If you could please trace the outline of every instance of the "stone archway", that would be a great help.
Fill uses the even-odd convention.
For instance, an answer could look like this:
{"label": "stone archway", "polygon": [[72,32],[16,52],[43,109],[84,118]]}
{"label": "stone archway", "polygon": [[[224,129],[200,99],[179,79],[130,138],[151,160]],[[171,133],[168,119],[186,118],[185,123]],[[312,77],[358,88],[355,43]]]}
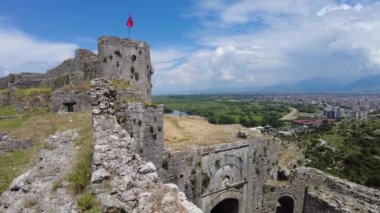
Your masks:
{"label": "stone archway", "polygon": [[289,196],[284,196],[279,198],[276,209],[276,213],[293,213],[294,211],[294,205],[295,203],[293,199]]}
{"label": "stone archway", "polygon": [[237,199],[231,198],[227,198],[216,205],[211,211],[211,213],[238,213],[239,211],[239,202]]}
{"label": "stone archway", "polygon": [[[233,203],[233,205],[237,204],[237,213],[241,213],[245,212],[245,204],[244,195],[242,192],[231,189],[230,191],[226,191],[206,197],[204,197],[202,201],[204,202],[203,205],[204,205],[203,209],[205,213],[218,213],[219,211],[214,210],[220,208],[216,208],[220,203],[221,205],[226,204],[231,204],[231,200]],[[225,202],[223,204],[223,201],[227,201]]]}

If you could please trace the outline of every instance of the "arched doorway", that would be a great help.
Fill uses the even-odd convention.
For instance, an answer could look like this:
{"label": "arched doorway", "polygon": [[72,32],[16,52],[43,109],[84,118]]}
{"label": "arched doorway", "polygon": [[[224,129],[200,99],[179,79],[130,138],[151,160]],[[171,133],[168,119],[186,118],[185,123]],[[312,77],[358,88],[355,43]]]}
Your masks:
{"label": "arched doorway", "polygon": [[293,213],[294,207],[294,201],[291,197],[287,196],[284,196],[279,199],[277,204],[276,213]]}
{"label": "arched doorway", "polygon": [[226,199],[217,204],[211,211],[211,213],[238,213],[239,207],[239,202],[237,199],[231,198],[227,198],[229,199]]}

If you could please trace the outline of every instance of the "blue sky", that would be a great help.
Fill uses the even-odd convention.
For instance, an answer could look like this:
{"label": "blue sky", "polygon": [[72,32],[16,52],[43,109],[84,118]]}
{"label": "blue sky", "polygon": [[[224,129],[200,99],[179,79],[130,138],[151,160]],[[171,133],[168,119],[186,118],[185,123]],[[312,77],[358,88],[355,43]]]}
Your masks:
{"label": "blue sky", "polygon": [[359,1],[323,0],[314,1],[308,0],[206,0],[183,0],[179,1],[167,0],[114,0],[110,1],[80,0],[51,1],[43,0],[1,0],[0,9],[0,75],[28,71],[43,72],[72,56],[76,48],[86,48],[95,51],[97,38],[102,35],[111,35],[125,37],[129,34],[124,24],[130,11],[135,21],[135,26],[132,30],[132,38],[146,41],[150,44],[153,65],[155,70],[154,80],[154,91],[159,92],[163,91],[172,92],[194,89],[256,87],[296,82],[305,79],[325,77],[336,79],[337,83],[346,83],[367,75],[380,73],[380,1],[366,0]]}

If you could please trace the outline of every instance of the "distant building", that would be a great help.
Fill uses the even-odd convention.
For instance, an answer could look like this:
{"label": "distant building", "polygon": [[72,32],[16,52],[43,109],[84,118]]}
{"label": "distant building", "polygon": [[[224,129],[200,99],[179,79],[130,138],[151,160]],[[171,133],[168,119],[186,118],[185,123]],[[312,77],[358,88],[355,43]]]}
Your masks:
{"label": "distant building", "polygon": [[294,120],[293,123],[295,126],[299,126],[304,128],[317,127],[321,126],[323,124],[323,120],[321,119],[314,119],[312,120]]}
{"label": "distant building", "polygon": [[323,113],[324,117],[331,119],[336,119],[341,118],[341,111],[339,106],[335,106],[337,107],[328,107],[324,109]]}

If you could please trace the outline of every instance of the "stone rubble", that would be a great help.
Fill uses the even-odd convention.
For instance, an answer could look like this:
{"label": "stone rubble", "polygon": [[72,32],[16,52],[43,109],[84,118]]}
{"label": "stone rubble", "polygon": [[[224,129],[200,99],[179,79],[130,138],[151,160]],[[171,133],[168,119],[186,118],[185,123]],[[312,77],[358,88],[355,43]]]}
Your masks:
{"label": "stone rubble", "polygon": [[34,145],[33,141],[32,140],[27,138],[25,139],[13,139],[8,136],[7,133],[1,132],[0,133],[0,154],[7,152],[10,152],[19,149],[25,149],[30,147]]}
{"label": "stone rubble", "polygon": [[[76,129],[64,132],[58,132],[46,139],[44,144],[44,148],[39,152],[38,161],[34,166],[14,180],[11,184],[9,189],[3,193],[0,199],[0,212],[8,213],[23,212],[76,212],[76,207],[75,198],[70,192],[69,187],[69,183],[64,180],[70,170],[75,163],[72,159],[76,156],[76,148],[75,141],[80,137]],[[61,183],[61,186],[54,190],[52,185]]]}

